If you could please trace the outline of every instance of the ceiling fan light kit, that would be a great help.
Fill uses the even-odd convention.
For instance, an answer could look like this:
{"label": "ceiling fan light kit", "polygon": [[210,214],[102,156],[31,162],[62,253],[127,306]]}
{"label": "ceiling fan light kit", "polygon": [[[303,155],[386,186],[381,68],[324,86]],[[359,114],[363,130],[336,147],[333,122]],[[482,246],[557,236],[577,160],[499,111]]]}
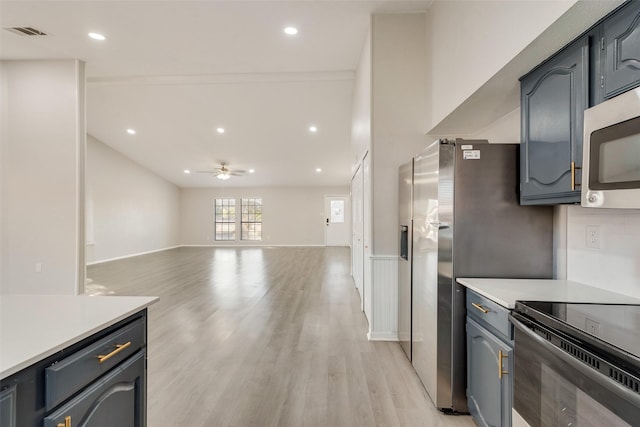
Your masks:
{"label": "ceiling fan light kit", "polygon": [[214,174],[217,178],[221,180],[225,180],[229,179],[232,175],[235,176],[241,176],[247,171],[243,170],[231,170],[226,167],[226,162],[221,162],[221,167],[217,168],[212,171],[196,171],[199,173],[203,173]]}

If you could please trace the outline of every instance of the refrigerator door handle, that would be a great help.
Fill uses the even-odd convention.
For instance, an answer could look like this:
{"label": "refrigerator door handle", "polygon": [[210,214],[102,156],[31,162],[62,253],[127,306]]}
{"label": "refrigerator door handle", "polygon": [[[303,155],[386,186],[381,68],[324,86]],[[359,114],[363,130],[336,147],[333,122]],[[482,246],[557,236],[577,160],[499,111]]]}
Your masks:
{"label": "refrigerator door handle", "polygon": [[431,226],[436,227],[439,229],[446,229],[450,227],[449,224],[443,222],[432,220],[428,220],[428,224]]}
{"label": "refrigerator door handle", "polygon": [[400,225],[400,255],[401,259],[408,260],[408,226],[404,225]]}

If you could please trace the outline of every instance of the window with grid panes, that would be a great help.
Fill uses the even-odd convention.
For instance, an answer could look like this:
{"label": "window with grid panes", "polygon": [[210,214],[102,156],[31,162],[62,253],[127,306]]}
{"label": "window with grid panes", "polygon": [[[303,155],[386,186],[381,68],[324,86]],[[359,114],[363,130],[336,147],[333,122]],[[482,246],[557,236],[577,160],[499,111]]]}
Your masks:
{"label": "window with grid panes", "polygon": [[215,240],[225,241],[224,240],[232,241],[236,239],[236,200],[233,198],[222,198],[220,199],[215,199]]}
{"label": "window with grid panes", "polygon": [[241,240],[254,241],[261,241],[262,221],[262,198],[241,198]]}

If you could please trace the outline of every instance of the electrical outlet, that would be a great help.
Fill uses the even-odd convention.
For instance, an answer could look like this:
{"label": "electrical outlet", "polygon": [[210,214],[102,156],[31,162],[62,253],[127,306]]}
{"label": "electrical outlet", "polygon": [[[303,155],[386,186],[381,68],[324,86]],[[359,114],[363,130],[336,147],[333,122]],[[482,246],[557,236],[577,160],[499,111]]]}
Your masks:
{"label": "electrical outlet", "polygon": [[591,319],[587,318],[585,318],[585,328],[588,333],[595,336],[599,336],[600,332],[599,331],[599,327],[601,325],[597,322]]}
{"label": "electrical outlet", "polygon": [[35,269],[36,273],[41,273],[42,271],[42,264],[43,263],[39,262],[35,264]]}
{"label": "electrical outlet", "polygon": [[601,238],[600,231],[600,225],[586,225],[586,247],[593,249],[600,249],[600,242]]}

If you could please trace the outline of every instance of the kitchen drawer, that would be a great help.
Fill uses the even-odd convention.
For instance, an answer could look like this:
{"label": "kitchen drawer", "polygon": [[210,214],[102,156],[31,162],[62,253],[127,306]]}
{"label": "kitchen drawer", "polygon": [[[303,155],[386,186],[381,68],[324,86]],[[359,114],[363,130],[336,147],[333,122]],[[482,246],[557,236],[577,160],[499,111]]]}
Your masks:
{"label": "kitchen drawer", "polygon": [[479,322],[483,326],[489,329],[495,334],[500,336],[508,342],[512,341],[513,337],[513,328],[509,321],[508,317],[510,310],[471,290],[467,288],[467,300],[466,304],[467,314]]}
{"label": "kitchen drawer", "polygon": [[45,403],[47,411],[51,410],[84,387],[104,374],[144,346],[146,341],[146,324],[144,318],[139,318],[133,322],[118,329],[98,341],[50,366],[45,369]]}
{"label": "kitchen drawer", "polygon": [[43,427],[74,426],[84,426],[101,427],[105,426],[130,427],[142,427],[146,425],[145,412],[139,409],[144,406],[146,401],[144,384],[145,360],[146,353],[144,349],[123,363],[112,370],[105,376],[89,386],[78,395],[44,418]]}

